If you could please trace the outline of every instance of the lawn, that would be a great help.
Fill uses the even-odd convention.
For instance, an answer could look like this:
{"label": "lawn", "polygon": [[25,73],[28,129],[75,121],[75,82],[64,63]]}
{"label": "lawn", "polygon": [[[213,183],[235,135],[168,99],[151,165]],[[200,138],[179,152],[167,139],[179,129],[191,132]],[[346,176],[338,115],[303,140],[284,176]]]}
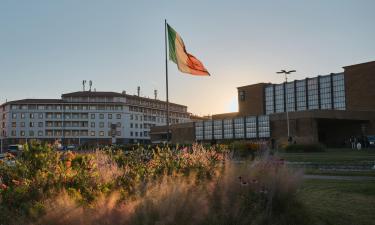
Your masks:
{"label": "lawn", "polygon": [[353,181],[331,180],[324,180],[306,179],[303,184],[297,195],[304,202],[307,207],[307,209],[311,214],[315,224],[324,225],[368,225],[375,224],[375,212],[374,208],[375,198],[375,181]]}
{"label": "lawn", "polygon": [[346,164],[351,165],[366,164],[372,163],[375,164],[375,149],[366,150],[362,150],[358,151],[359,150],[343,149],[327,149],[327,152],[305,153],[286,153],[281,151],[276,153],[278,156],[287,160],[291,162],[307,162],[323,164]]}

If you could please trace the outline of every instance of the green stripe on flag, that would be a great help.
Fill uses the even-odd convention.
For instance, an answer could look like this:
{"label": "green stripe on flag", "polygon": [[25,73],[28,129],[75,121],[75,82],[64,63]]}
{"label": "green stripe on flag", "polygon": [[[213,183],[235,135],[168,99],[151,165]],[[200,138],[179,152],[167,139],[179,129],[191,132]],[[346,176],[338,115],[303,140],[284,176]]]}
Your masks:
{"label": "green stripe on flag", "polygon": [[177,64],[176,47],[175,48],[176,31],[171,27],[167,23],[168,33],[169,51],[169,56],[170,60],[171,60]]}

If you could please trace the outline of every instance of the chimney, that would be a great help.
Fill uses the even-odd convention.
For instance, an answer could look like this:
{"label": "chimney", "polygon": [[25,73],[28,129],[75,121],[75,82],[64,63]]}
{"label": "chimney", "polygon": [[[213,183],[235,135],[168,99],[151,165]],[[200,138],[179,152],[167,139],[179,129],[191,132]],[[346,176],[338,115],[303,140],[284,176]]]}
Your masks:
{"label": "chimney", "polygon": [[122,92],[123,95],[126,95],[126,91],[124,89]]}
{"label": "chimney", "polygon": [[137,94],[139,98],[140,96],[140,86],[138,86],[137,89]]}
{"label": "chimney", "polygon": [[155,88],[154,93],[154,97],[156,101],[157,98],[157,90]]}

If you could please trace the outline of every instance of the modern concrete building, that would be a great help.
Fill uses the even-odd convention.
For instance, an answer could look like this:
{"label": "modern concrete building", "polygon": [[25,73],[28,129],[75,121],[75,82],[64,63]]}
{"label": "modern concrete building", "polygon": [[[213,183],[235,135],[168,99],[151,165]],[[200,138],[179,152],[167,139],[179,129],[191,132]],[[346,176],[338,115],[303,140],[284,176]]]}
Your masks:
{"label": "modern concrete building", "polygon": [[[32,139],[37,139],[45,141],[51,141],[60,140],[64,143],[69,144],[98,143],[146,143],[150,141],[149,132],[151,127],[166,124],[166,102],[155,99],[146,98],[135,95],[129,95],[125,93],[81,91],[71,93],[63,94],[61,99],[25,99],[3,103],[0,107],[0,137],[3,141],[3,145],[23,143]],[[187,106],[171,103],[169,104],[170,114],[170,124],[190,122],[190,113],[187,112]]]}
{"label": "modern concrete building", "polygon": [[[286,111],[289,115],[290,134],[297,143],[323,143],[329,146],[341,146],[352,136],[375,135],[375,61],[343,67],[343,72],[317,76],[279,84],[261,83],[238,87],[238,102],[239,110],[235,113],[213,115],[212,120],[208,120],[203,123],[194,123],[195,138],[191,141],[219,141],[225,139],[271,138],[280,143],[287,143],[287,126]],[[179,136],[179,133],[172,133],[172,141],[174,136]],[[250,128],[255,132],[249,133]]]}

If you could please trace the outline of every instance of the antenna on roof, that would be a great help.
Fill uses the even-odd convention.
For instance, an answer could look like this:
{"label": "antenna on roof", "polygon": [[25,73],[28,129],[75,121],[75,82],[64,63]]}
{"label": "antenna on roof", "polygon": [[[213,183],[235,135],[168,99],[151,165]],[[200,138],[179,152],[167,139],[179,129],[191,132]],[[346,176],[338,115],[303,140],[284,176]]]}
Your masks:
{"label": "antenna on roof", "polygon": [[83,80],[82,83],[83,87],[83,91],[85,91],[85,88],[86,80]]}
{"label": "antenna on roof", "polygon": [[89,90],[91,93],[92,84],[92,80],[90,80],[89,83],[89,88],[90,86]]}

